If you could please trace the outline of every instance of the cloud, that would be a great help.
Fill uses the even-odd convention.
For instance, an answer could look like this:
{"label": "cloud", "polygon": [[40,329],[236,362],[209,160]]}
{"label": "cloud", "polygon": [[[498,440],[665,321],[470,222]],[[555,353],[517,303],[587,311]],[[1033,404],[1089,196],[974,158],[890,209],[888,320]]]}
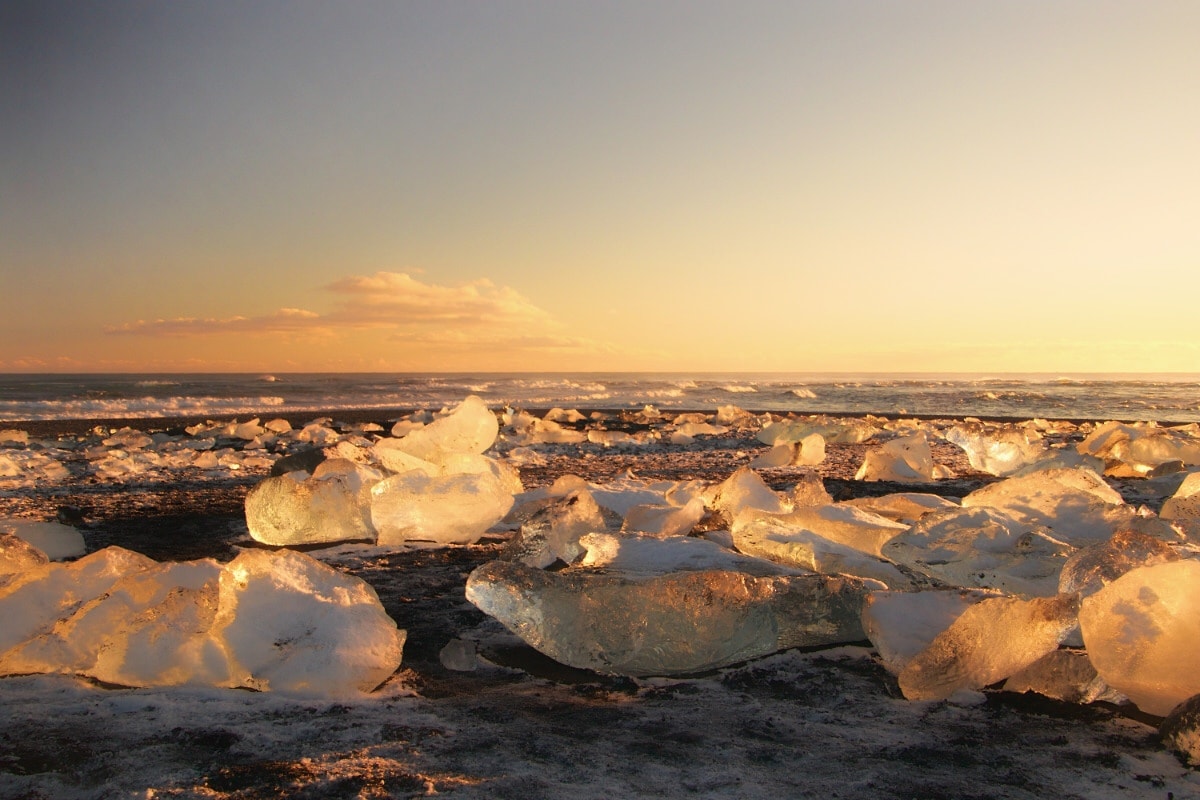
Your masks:
{"label": "cloud", "polygon": [[174,338],[211,336],[221,334],[256,335],[287,334],[335,337],[365,330],[385,330],[387,342],[447,353],[474,352],[501,352],[549,355],[618,354],[612,345],[567,335],[563,325],[514,289],[483,279],[453,286],[422,283],[406,273],[380,272],[373,275],[345,277],[324,287],[334,300],[331,310],[326,313],[287,307],[268,315],[219,318],[183,318],[134,321],[106,329],[115,335]]}
{"label": "cloud", "polygon": [[327,331],[329,327],[319,314],[302,309],[284,308],[272,314],[258,317],[193,318],[160,319],[151,321],[141,320],[107,328],[106,333],[119,334],[180,337],[227,333],[278,333]]}

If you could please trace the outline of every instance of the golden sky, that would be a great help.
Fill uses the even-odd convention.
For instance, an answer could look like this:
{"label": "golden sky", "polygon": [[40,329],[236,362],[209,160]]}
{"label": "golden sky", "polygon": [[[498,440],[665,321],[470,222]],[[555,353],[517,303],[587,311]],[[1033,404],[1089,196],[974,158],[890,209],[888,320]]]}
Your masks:
{"label": "golden sky", "polygon": [[1193,307],[1200,292],[1200,4],[1185,2],[492,2],[37,2],[0,5],[0,371],[643,370],[1195,372],[1200,356]]}

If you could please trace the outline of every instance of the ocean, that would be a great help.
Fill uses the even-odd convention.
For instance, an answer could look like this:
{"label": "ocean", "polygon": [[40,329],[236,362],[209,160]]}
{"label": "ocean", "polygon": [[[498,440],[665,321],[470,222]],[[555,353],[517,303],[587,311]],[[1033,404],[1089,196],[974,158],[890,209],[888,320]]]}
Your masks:
{"label": "ocean", "polygon": [[455,404],[468,395],[478,395],[493,407],[611,409],[654,407],[664,410],[712,411],[728,404],[755,411],[1031,419],[1036,418],[1178,422],[1200,422],[1200,374],[1132,375],[937,375],[793,373],[665,373],[385,374],[282,373],[277,375],[231,374],[0,374],[0,421],[127,418],[275,415],[342,409],[436,409]]}

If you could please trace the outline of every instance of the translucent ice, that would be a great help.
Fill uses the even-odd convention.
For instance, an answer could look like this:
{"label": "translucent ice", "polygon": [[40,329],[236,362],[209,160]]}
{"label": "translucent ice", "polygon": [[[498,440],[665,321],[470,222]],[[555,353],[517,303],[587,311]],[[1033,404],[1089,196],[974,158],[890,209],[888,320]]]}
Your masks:
{"label": "translucent ice", "polygon": [[663,675],[700,672],[794,647],[856,641],[863,637],[860,615],[864,592],[879,585],[851,578],[833,578],[821,575],[760,577],[724,570],[686,571],[643,577],[576,569],[550,573],[512,562],[493,561],[478,567],[467,580],[466,597],[538,650],[567,665],[613,674],[632,675]]}
{"label": "translucent ice", "polygon": [[[795,513],[783,516],[763,515],[742,515],[732,529],[734,544],[740,552],[779,563],[826,574],[843,574],[879,580],[889,588],[912,588],[912,581],[893,564],[861,550],[825,537],[813,531],[809,522],[816,517],[798,517]],[[826,506],[819,510],[843,510],[833,506]]]}
{"label": "translucent ice", "polygon": [[1156,715],[1166,715],[1175,705],[1200,692],[1200,565],[1200,560],[1181,560],[1132,570],[1083,600],[1079,621],[1087,651],[1098,672],[1114,688],[1124,693],[1143,710]]}
{"label": "translucent ice", "polygon": [[1069,557],[1062,569],[1059,586],[1060,593],[1078,592],[1083,596],[1089,596],[1134,568],[1179,560],[1179,554],[1162,540],[1136,531],[1119,531],[1108,540],[1081,549]]}
{"label": "translucent ice", "polygon": [[924,650],[908,661],[899,675],[899,685],[906,698],[916,700],[934,700],[946,698],[962,689],[979,689],[1011,676],[1057,648],[1064,637],[1074,627],[1080,599],[1075,594],[1023,600],[1015,598],[989,598],[970,606]]}
{"label": "translucent ice", "polygon": [[950,428],[945,435],[946,440],[964,449],[972,467],[981,471],[1000,476],[1011,474],[1021,468],[1038,460],[1047,449],[1039,431],[1031,425],[1018,426],[1006,425],[987,425],[977,422],[965,422]]}
{"label": "translucent ice", "polygon": [[693,497],[681,507],[670,504],[648,504],[634,506],[627,511],[622,527],[622,531],[681,536],[689,534],[705,514],[705,505],[701,497]]}
{"label": "translucent ice", "polygon": [[282,546],[354,540],[375,540],[375,531],[370,518],[370,487],[380,479],[379,472],[345,459],[331,459],[320,464],[311,476],[304,472],[294,472],[264,480],[251,489],[245,500],[247,524],[252,538],[266,544]]}
{"label": "translucent ice", "polygon": [[725,515],[730,519],[736,519],[738,515],[751,511],[763,511],[776,514],[790,511],[792,505],[768,486],[757,473],[745,467],[738,469],[727,479],[713,490],[710,506]]}
{"label": "translucent ice", "polygon": [[486,530],[504,518],[514,503],[512,491],[492,473],[460,474],[431,477],[418,469],[384,479],[371,488],[370,514],[380,545],[397,545],[409,542],[432,542],[440,544],[470,544],[478,540]]}
{"label": "translucent ice", "polygon": [[748,466],[753,469],[795,466],[817,466],[826,458],[825,439],[818,433],[813,433],[798,442],[789,442],[776,445],[750,462]]}
{"label": "translucent ice", "polygon": [[448,454],[459,453],[481,454],[494,444],[500,426],[495,415],[479,397],[473,395],[468,397],[447,415],[438,418],[423,427],[412,430],[400,440],[402,449],[410,454],[426,461],[438,463]]}
{"label": "translucent ice", "polygon": [[1116,422],[1107,422],[1099,427],[1077,446],[1080,452],[1097,456],[1105,460],[1105,473],[1119,477],[1134,477],[1145,476],[1164,463],[1175,462],[1188,466],[1200,465],[1200,441],[1179,431],[1164,430],[1153,424],[1142,424],[1132,425]]}
{"label": "translucent ice", "polygon": [[829,540],[877,558],[881,556],[883,545],[898,535],[909,530],[909,526],[848,505],[834,504],[797,509],[785,514],[772,514],[747,512],[736,518],[731,528],[735,539],[759,537],[766,532],[809,531]]}
{"label": "translucent ice", "polygon": [[61,619],[68,617],[84,604],[104,594],[121,578],[151,568],[156,563],[147,557],[118,547],[108,547],[90,554],[76,561],[64,563],[48,563],[13,576],[0,588],[0,654],[24,641],[48,631]]}
{"label": "translucent ice", "polygon": [[18,519],[2,519],[0,523],[0,533],[8,533],[23,539],[46,555],[50,560],[55,561],[83,556],[86,552],[86,546],[82,535],[75,528],[56,522],[46,522]]}
{"label": "translucent ice", "polygon": [[970,606],[998,594],[981,590],[950,589],[914,592],[904,591],[883,591],[871,593],[867,598],[863,611],[863,623],[865,632],[878,653],[885,667],[894,674],[899,674],[911,659],[923,651]]}
{"label": "translucent ice", "polygon": [[974,491],[963,498],[962,505],[966,508],[986,507],[1001,511],[1020,522],[1050,529],[1056,538],[1076,546],[1106,540],[1120,528],[1128,527],[1137,515],[1136,509],[1125,504],[1121,496],[1093,471],[1085,469],[1047,469],[1021,476],[1007,478]]}
{"label": "translucent ice", "polygon": [[994,588],[1025,596],[1049,596],[1057,593],[1061,569],[1073,548],[1051,536],[1044,529],[1025,524],[999,511],[989,508],[953,508],[928,514],[919,519],[910,529],[886,543],[881,550],[884,557],[955,586]]}
{"label": "translucent ice", "polygon": [[306,694],[339,695],[372,690],[389,677],[400,664],[405,634],[385,612],[374,590],[362,580],[346,575],[303,554],[287,550],[277,551],[250,550],[242,552],[222,570],[219,583],[219,608],[212,631],[224,643],[229,656],[233,686]]}
{"label": "translucent ice", "polygon": [[1022,693],[1031,691],[1060,701],[1084,704],[1100,701],[1119,703],[1125,700],[1124,696],[1110,688],[1099,675],[1084,650],[1058,649],[1052,651],[1010,677],[1004,682],[1003,690],[1011,692]]}
{"label": "translucent ice", "polygon": [[10,533],[0,532],[0,585],[7,581],[7,576],[23,572],[47,563],[49,560],[43,552],[24,540]]}
{"label": "translucent ice", "polygon": [[935,467],[927,437],[923,432],[894,439],[885,443],[881,446],[867,451],[862,465],[855,476],[856,480],[910,482],[927,482],[935,480]]}
{"label": "translucent ice", "polygon": [[1173,495],[1164,502],[1160,514],[1164,519],[1193,519],[1200,518],[1200,472],[1195,472],[1187,475]]}
{"label": "translucent ice", "polygon": [[742,572],[757,576],[800,574],[800,570],[790,569],[776,563],[736,552],[709,540],[679,536],[662,536],[622,533],[589,533],[580,538],[580,544],[586,551],[578,566],[615,570],[625,574],[660,575],[681,571],[721,570]]}
{"label": "translucent ice", "polygon": [[533,567],[546,568],[558,561],[568,564],[574,563],[585,553],[579,538],[588,533],[606,530],[606,520],[595,500],[586,488],[577,488],[562,496],[553,496],[534,501],[536,508],[529,508],[522,513],[523,521],[519,530],[505,549],[504,559],[516,560]]}
{"label": "translucent ice", "polygon": [[927,493],[895,493],[874,497],[865,497],[844,501],[844,505],[852,506],[889,519],[911,525],[928,513],[939,510],[957,508],[958,504],[939,495]]}
{"label": "translucent ice", "polygon": [[217,609],[217,587],[221,566],[212,559],[192,562],[157,564],[119,579],[109,589],[60,620],[55,626],[4,654],[3,665],[7,672],[62,672],[86,675],[111,683],[132,686],[156,686],[185,684],[228,685],[229,673],[224,649],[208,635]]}

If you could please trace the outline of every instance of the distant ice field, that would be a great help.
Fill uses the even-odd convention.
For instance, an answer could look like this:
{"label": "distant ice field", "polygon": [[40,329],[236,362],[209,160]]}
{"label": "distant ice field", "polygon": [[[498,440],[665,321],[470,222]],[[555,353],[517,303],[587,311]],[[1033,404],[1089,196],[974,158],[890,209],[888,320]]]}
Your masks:
{"label": "distant ice field", "polygon": [[727,404],[757,411],[812,413],[1070,419],[1176,422],[1200,422],[1200,374],[1130,375],[1008,375],[771,373],[511,373],[497,374],[282,373],[276,374],[0,374],[0,421],[263,415],[342,409],[442,408],[475,394],[494,407],[622,409],[652,405],[660,409],[712,410]]}

